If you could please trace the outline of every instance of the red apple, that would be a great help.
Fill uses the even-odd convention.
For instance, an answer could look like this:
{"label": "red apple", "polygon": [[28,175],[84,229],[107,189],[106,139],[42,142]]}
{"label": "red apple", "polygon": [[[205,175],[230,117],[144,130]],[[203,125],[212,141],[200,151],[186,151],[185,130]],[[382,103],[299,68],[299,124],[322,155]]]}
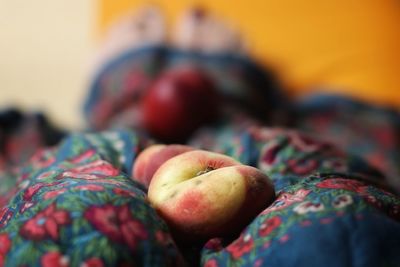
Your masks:
{"label": "red apple", "polygon": [[200,126],[215,119],[217,115],[218,94],[212,81],[204,72],[197,68],[186,66],[172,69],[162,74],[154,83],[144,95],[141,106],[143,119],[144,128],[153,136],[164,142],[183,142],[187,138]]}
{"label": "red apple", "polygon": [[200,241],[215,237],[231,236],[237,234],[257,215],[272,202],[275,194],[273,186],[269,178],[256,168],[244,165],[229,157],[221,154],[199,150],[195,150],[178,155],[165,162],[156,172],[152,178],[148,192],[148,198],[151,203],[168,224],[175,238],[179,241]]}
{"label": "red apple", "polygon": [[135,161],[132,171],[132,175],[133,179],[138,181],[147,187],[148,187],[153,176],[156,171],[164,162],[173,157],[188,151],[194,150],[195,149],[189,146],[175,144],[171,145],[166,145],[159,144],[155,145],[151,145],[140,153]]}

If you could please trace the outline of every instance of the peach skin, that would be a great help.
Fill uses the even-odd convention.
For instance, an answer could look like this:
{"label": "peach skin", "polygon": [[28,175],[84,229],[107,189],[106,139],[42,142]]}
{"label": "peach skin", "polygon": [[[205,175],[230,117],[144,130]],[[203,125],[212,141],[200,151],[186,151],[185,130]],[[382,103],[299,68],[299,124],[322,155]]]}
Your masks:
{"label": "peach skin", "polygon": [[131,172],[134,179],[142,183],[146,188],[149,186],[151,179],[156,171],[164,162],[173,157],[188,151],[194,150],[195,149],[189,146],[175,144],[169,145],[156,144],[158,145],[152,145],[147,148],[140,153],[137,158],[134,164]]}
{"label": "peach skin", "polygon": [[215,237],[221,237],[234,235],[240,232],[251,220],[271,203],[275,197],[274,187],[268,177],[256,168],[244,165],[230,157],[222,154],[200,150],[194,150],[174,157],[165,162],[156,172],[152,178],[148,192],[148,199],[153,206],[166,221],[177,241],[200,241]]}

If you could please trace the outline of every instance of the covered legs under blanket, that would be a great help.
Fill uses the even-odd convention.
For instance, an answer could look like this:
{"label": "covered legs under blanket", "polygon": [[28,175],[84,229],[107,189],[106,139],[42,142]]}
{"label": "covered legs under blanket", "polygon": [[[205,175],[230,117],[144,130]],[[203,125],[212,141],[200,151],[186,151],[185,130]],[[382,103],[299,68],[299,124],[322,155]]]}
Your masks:
{"label": "covered legs under blanket", "polygon": [[[359,158],[349,156],[331,145],[295,131],[254,126],[244,133],[225,128],[215,133],[216,140],[225,140],[204,148],[226,153],[245,163],[258,167],[273,180],[277,193],[277,199],[262,212],[234,240],[210,239],[199,252],[200,265],[209,266],[318,266],[396,266],[400,261],[398,252],[400,247],[400,198],[388,191],[381,175]],[[7,189],[13,191],[12,195],[8,194],[0,213],[1,237],[0,264],[4,266],[78,266],[83,263],[92,266],[183,266],[190,256],[183,255],[174,242],[165,224],[146,200],[146,188],[129,175],[138,153],[150,143],[142,137],[130,131],[111,131],[96,134],[74,134],[65,139],[58,147],[42,150],[35,154],[29,162],[11,170],[5,170],[2,176],[14,179],[15,184]],[[202,147],[204,139],[200,137],[192,143]]]}
{"label": "covered legs under blanket", "polygon": [[[392,192],[391,186],[400,189],[400,115],[395,111],[371,106],[337,96],[321,96],[289,101],[275,79],[258,64],[246,56],[233,31],[229,42],[223,38],[224,28],[200,12],[189,14],[190,30],[183,29],[174,46],[165,42],[163,22],[158,13],[141,13],[117,29],[96,64],[84,110],[90,132],[67,134],[49,125],[43,116],[25,115],[15,112],[0,114],[0,266],[274,266],[400,266],[400,197]],[[229,238],[216,236],[206,242],[188,247],[179,242],[160,215],[147,200],[147,184],[143,184],[131,173],[138,154],[156,140],[140,124],[142,100],[148,93],[154,81],[169,71],[188,67],[200,70],[212,80],[220,98],[217,105],[220,111],[209,124],[200,125],[180,142],[198,148],[219,152],[232,157],[244,164],[256,167],[273,181],[276,194],[274,202],[262,210],[246,227]],[[159,112],[160,121],[168,126]],[[207,38],[210,32],[215,39]]]}

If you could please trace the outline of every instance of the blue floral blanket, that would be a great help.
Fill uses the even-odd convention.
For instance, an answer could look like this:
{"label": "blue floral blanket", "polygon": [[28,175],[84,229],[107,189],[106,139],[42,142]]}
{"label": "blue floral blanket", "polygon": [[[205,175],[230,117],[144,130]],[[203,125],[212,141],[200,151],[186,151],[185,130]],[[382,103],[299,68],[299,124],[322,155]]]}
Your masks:
{"label": "blue floral blanket", "polygon": [[[398,194],[400,175],[400,154],[399,115],[395,111],[374,107],[337,96],[316,96],[290,103],[283,98],[262,70],[254,63],[235,57],[210,58],[157,49],[124,54],[104,69],[93,83],[85,109],[89,123],[95,131],[67,133],[52,126],[42,114],[24,114],[16,110],[9,110],[0,114],[0,266],[287,266],[400,266],[400,198]],[[266,110],[261,104],[259,109],[272,114],[267,121],[226,118],[220,123],[203,128],[186,143],[195,147],[220,152],[233,157],[245,164],[257,167],[271,178],[276,190],[276,200],[253,219],[248,226],[231,239],[216,237],[203,244],[183,245],[175,242],[165,222],[149,204],[146,197],[147,188],[132,176],[131,171],[138,154],[155,141],[145,134],[130,127],[117,128],[124,120],[122,114],[136,104],[135,99],[121,106],[118,101],[125,101],[121,95],[135,91],[130,82],[131,91],[124,87],[140,72],[144,80],[153,77],[159,68],[165,68],[182,60],[201,64],[217,77],[219,87],[230,95],[229,88],[235,88],[239,96],[242,89],[246,92],[239,97],[257,106],[261,96],[265,97]],[[271,90],[265,94],[256,91],[262,84]],[[108,95],[121,89],[113,99]]]}

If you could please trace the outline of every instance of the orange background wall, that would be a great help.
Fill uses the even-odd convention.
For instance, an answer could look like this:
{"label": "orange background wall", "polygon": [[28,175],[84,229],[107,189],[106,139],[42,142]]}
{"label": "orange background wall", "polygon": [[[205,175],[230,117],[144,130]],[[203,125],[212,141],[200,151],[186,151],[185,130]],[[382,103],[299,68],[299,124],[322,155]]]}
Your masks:
{"label": "orange background wall", "polygon": [[[292,94],[300,94],[316,90],[316,87],[323,87],[329,91],[347,94],[376,103],[400,107],[400,2],[396,0],[337,0],[333,1],[313,0],[304,1],[292,0],[235,0],[206,0],[200,1],[161,0],[150,2],[158,4],[163,8],[170,22],[185,8],[198,3],[238,26],[250,42],[253,54],[262,61],[269,64],[281,77]],[[147,2],[139,0],[100,0],[99,31],[103,32],[112,21],[122,14]]]}

